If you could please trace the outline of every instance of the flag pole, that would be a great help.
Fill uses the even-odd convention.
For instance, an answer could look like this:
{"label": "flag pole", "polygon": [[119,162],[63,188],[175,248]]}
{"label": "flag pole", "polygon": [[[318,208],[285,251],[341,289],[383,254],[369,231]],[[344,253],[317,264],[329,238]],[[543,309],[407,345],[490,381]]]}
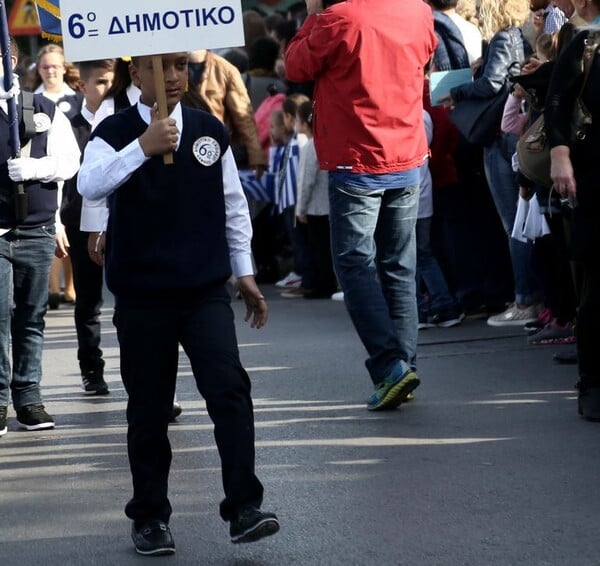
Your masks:
{"label": "flag pole", "polygon": [[[10,45],[8,30],[8,22],[6,12],[6,6],[4,1],[0,0],[0,47],[2,55],[3,76],[4,82],[3,86],[6,93],[13,87],[13,74]],[[20,153],[20,147],[19,128],[16,104],[14,96],[6,100],[8,112],[7,110],[10,132],[11,157],[19,157]]]}
{"label": "flag pole", "polygon": [[[153,55],[152,59],[155,90],[159,114],[159,118],[163,119],[168,117],[167,99],[166,96],[162,58],[160,55]],[[173,164],[173,153],[168,153],[163,155],[163,161],[165,165]]]}
{"label": "flag pole", "polygon": [[[0,0],[0,49],[2,56],[4,91],[8,93],[13,86],[13,74],[6,8],[5,0]],[[21,147],[20,148],[19,125],[15,96],[11,96],[6,100],[7,106],[7,112],[9,127],[9,140],[11,151],[11,157],[16,158],[20,157]],[[24,220],[27,215],[27,199],[24,187],[22,183],[16,183],[15,206],[16,218],[20,221]]]}

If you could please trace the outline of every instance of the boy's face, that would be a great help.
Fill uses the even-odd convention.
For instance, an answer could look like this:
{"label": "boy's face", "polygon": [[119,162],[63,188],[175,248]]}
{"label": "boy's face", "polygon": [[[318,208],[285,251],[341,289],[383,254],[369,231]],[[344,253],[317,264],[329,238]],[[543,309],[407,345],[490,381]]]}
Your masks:
{"label": "boy's face", "polygon": [[284,123],[281,122],[280,118],[273,116],[270,122],[270,130],[271,136],[273,143],[277,144],[286,143],[286,131]]}
{"label": "boy's face", "polygon": [[296,120],[296,116],[295,115],[284,112],[283,116],[284,118],[284,125],[286,130],[289,134],[293,134],[295,127]]}
{"label": "boy's face", "polygon": [[93,113],[96,112],[106,92],[112,84],[114,77],[114,71],[102,68],[95,68],[91,70],[88,80],[79,80],[79,87],[85,98],[87,108]]}
{"label": "boy's face", "polygon": [[[181,99],[185,91],[188,75],[188,53],[182,52],[162,55],[165,90],[166,94],[168,111],[171,111]],[[154,74],[151,56],[144,56],[135,59],[131,67],[131,75],[133,83],[141,89],[141,99],[144,104],[151,106],[157,101],[154,80]]]}

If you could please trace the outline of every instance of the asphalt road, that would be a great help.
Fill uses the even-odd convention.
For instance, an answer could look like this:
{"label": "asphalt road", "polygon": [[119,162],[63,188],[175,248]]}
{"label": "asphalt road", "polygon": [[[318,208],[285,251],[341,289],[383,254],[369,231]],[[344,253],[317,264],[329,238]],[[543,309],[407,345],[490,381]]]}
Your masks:
{"label": "asphalt road", "polygon": [[341,302],[280,299],[273,287],[265,287],[272,313],[268,326],[256,332],[244,324],[242,303],[235,302],[242,359],[252,379],[256,422],[257,472],[265,487],[264,508],[278,513],[282,530],[275,536],[251,545],[231,545],[227,526],[217,514],[222,494],[219,463],[209,418],[182,353],[177,393],[185,412],[169,430],[174,452],[169,491],[174,511],[171,524],[178,552],[170,558],[143,558],[134,553],[123,508],[131,492],[125,441],[125,393],[119,378],[116,335],[111,323],[110,299],[104,312],[103,341],[111,395],[92,399],[82,394],[76,359],[72,307],[48,313],[43,384],[45,404],[58,423],[53,431],[27,432],[18,430],[11,407],[8,434],[0,440],[0,566],[168,564],[256,566],[318,565],[585,566],[600,565],[600,491],[598,487],[600,425],[581,420],[576,414],[575,367],[554,365],[552,353],[572,346],[529,346],[521,329],[490,328],[481,320],[468,320],[454,329],[428,329],[420,334],[419,371],[422,381],[415,400],[390,413],[369,413],[364,405],[372,387],[363,364],[365,356]]}

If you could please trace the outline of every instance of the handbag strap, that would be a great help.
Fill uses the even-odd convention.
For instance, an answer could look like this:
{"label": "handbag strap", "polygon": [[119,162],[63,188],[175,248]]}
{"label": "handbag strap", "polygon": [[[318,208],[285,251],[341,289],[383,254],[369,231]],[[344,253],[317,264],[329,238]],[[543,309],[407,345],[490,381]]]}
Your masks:
{"label": "handbag strap", "polygon": [[584,41],[585,46],[582,58],[583,75],[583,79],[577,98],[579,104],[583,115],[585,124],[591,124],[592,120],[592,116],[582,100],[582,95],[589,77],[595,56],[600,46],[600,32],[596,31],[592,31]]}

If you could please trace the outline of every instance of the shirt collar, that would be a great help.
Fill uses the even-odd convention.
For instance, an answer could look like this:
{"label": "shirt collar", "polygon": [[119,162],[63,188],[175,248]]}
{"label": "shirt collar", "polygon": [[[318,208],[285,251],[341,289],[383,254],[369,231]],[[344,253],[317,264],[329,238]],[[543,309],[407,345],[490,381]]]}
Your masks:
{"label": "shirt collar", "polygon": [[[151,120],[151,116],[150,114],[151,108],[143,103],[140,99],[137,103],[137,108],[141,118],[143,119],[146,124],[150,124]],[[182,127],[182,114],[181,103],[178,103],[174,108],[169,116],[171,118],[175,120],[178,129],[181,133]]]}
{"label": "shirt collar", "polygon": [[81,109],[81,114],[86,121],[91,125],[93,122],[94,114],[88,109],[87,105],[84,100],[84,102]]}

